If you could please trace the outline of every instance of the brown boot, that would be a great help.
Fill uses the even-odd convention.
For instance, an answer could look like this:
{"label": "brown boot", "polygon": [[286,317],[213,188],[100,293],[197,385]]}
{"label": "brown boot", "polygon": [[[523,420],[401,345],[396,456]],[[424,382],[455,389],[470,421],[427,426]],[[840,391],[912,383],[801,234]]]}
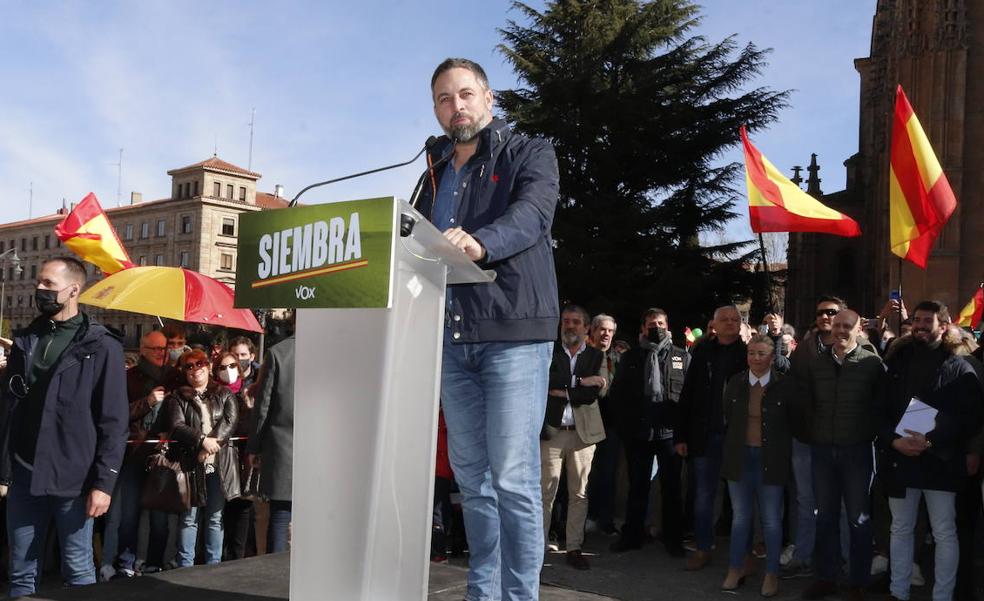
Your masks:
{"label": "brown boot", "polygon": [[721,586],[721,590],[724,592],[730,592],[735,591],[743,585],[745,580],[745,574],[739,569],[729,568],[725,579]]}
{"label": "brown boot", "polygon": [[767,572],[764,576],[761,589],[761,595],[764,597],[774,597],[778,592],[778,575],[776,574]]}
{"label": "brown boot", "polygon": [[686,560],[685,569],[688,571],[697,571],[702,569],[710,563],[711,559],[711,552],[697,550]]}

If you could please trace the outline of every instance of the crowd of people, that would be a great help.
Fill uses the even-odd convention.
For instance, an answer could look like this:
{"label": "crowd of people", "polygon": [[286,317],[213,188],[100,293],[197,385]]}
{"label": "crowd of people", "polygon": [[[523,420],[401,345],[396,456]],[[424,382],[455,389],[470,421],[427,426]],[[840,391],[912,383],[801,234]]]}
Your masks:
{"label": "crowd of people", "polygon": [[[80,312],[78,298],[86,279],[85,267],[73,257],[48,260],[39,272],[36,296],[39,315],[27,328],[14,333],[0,379],[3,400],[3,444],[0,448],[0,493],[4,493],[11,598],[36,592],[49,546],[48,524],[54,522],[63,581],[72,586],[107,580],[288,549],[291,517],[293,394],[293,336],[269,348],[261,367],[253,339],[242,336],[189,345],[186,324],[175,322],[141,336],[136,360],[125,357],[119,335]],[[181,492],[150,485],[154,463],[180,474]],[[140,529],[142,515],[148,527]]]}
{"label": "crowd of people", "polygon": [[[974,599],[973,570],[975,528],[981,512],[980,456],[984,450],[984,369],[974,335],[952,323],[946,306],[936,301],[919,302],[910,318],[902,301],[891,300],[878,318],[863,319],[840,298],[825,295],[816,302],[816,319],[800,335],[777,314],[768,314],[756,333],[733,305],[718,308],[704,336],[690,344],[671,332],[669,315],[658,307],[645,311],[627,352],[615,349],[616,322],[606,313],[590,318],[583,308],[572,305],[562,309],[560,338],[554,345],[547,404],[540,437],[544,549],[564,548],[567,563],[577,570],[591,569],[582,549],[586,529],[614,536],[609,550],[624,554],[656,539],[690,572],[711,566],[719,534],[730,534],[722,565],[722,592],[736,592],[756,570],[756,556],[765,560],[760,595],[776,596],[782,579],[811,578],[802,598],[819,599],[839,592],[839,579],[850,599],[862,599],[875,575],[888,572],[890,599],[908,600],[912,583],[924,584],[922,548],[929,528],[934,547],[932,599]],[[618,475],[628,482],[622,513],[615,508]],[[660,511],[649,513],[652,482],[658,481]],[[558,486],[566,477],[566,501],[558,504]],[[914,419],[921,411],[931,411],[928,422]],[[434,548],[434,556],[442,561],[447,548]]]}

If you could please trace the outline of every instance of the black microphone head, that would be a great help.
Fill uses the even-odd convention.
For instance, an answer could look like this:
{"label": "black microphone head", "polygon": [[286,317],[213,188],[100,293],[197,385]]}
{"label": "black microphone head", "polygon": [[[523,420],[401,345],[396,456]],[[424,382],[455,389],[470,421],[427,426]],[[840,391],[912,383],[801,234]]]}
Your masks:
{"label": "black microphone head", "polygon": [[438,142],[438,138],[432,135],[427,138],[424,146],[427,150],[431,150]]}

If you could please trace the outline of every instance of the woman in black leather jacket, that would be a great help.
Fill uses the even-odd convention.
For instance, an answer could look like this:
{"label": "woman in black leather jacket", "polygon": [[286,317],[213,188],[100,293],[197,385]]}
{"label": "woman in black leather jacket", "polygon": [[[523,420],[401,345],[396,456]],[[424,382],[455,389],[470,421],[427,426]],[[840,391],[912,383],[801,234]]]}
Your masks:
{"label": "woman in black leather jacket", "polygon": [[237,453],[234,446],[225,444],[234,431],[238,416],[237,398],[225,387],[210,379],[211,366],[208,356],[199,349],[184,353],[176,364],[188,385],[177,388],[167,399],[165,407],[174,444],[170,452],[171,456],[180,458],[184,471],[188,473],[191,491],[191,510],[180,515],[176,560],[179,567],[194,566],[199,519],[203,519],[206,525],[205,546],[205,563],[213,564],[221,561],[223,537],[222,514],[226,501],[238,497],[240,493]]}

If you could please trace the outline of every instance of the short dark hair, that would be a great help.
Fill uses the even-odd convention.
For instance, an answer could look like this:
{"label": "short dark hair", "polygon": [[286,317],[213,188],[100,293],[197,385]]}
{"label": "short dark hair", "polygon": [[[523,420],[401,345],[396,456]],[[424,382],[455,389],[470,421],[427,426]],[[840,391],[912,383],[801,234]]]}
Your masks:
{"label": "short dark hair", "polygon": [[562,316],[565,313],[578,313],[581,315],[584,326],[589,326],[591,322],[591,318],[589,313],[582,307],[578,305],[574,304],[570,304],[565,306],[561,312]]}
{"label": "short dark hair", "polygon": [[943,302],[934,300],[924,300],[916,305],[912,313],[914,315],[916,311],[922,311],[934,313],[941,324],[949,324],[951,321],[947,306]]}
{"label": "short dark hair", "polygon": [[646,321],[652,317],[664,316],[668,321],[668,315],[665,310],[657,307],[651,307],[644,312],[641,318],[640,323],[641,325],[645,325]]}
{"label": "short dark hair", "polygon": [[454,68],[463,68],[472,72],[485,90],[489,90],[490,86],[487,76],[483,68],[477,63],[468,59],[462,58],[447,58],[437,66],[432,76],[431,83],[431,90],[433,91],[437,79],[445,72]]}
{"label": "short dark hair", "polygon": [[837,304],[840,310],[842,311],[849,308],[846,302],[842,298],[832,295],[822,295],[818,297],[818,298],[814,306],[818,306],[822,303],[830,303]]}
{"label": "short dark hair", "polygon": [[254,344],[251,339],[245,336],[237,336],[231,340],[228,344],[228,348],[230,351],[233,347],[241,345],[246,345],[248,349],[251,354],[256,354],[256,348]]}
{"label": "short dark hair", "polygon": [[183,338],[187,341],[187,335],[185,326],[180,323],[172,323],[174,322],[166,324],[161,331],[164,335],[166,339],[179,338]]}
{"label": "short dark hair", "polygon": [[86,283],[88,276],[85,266],[81,261],[76,258],[69,256],[57,256],[43,262],[42,267],[48,263],[59,262],[64,265],[70,279],[82,286]]}

